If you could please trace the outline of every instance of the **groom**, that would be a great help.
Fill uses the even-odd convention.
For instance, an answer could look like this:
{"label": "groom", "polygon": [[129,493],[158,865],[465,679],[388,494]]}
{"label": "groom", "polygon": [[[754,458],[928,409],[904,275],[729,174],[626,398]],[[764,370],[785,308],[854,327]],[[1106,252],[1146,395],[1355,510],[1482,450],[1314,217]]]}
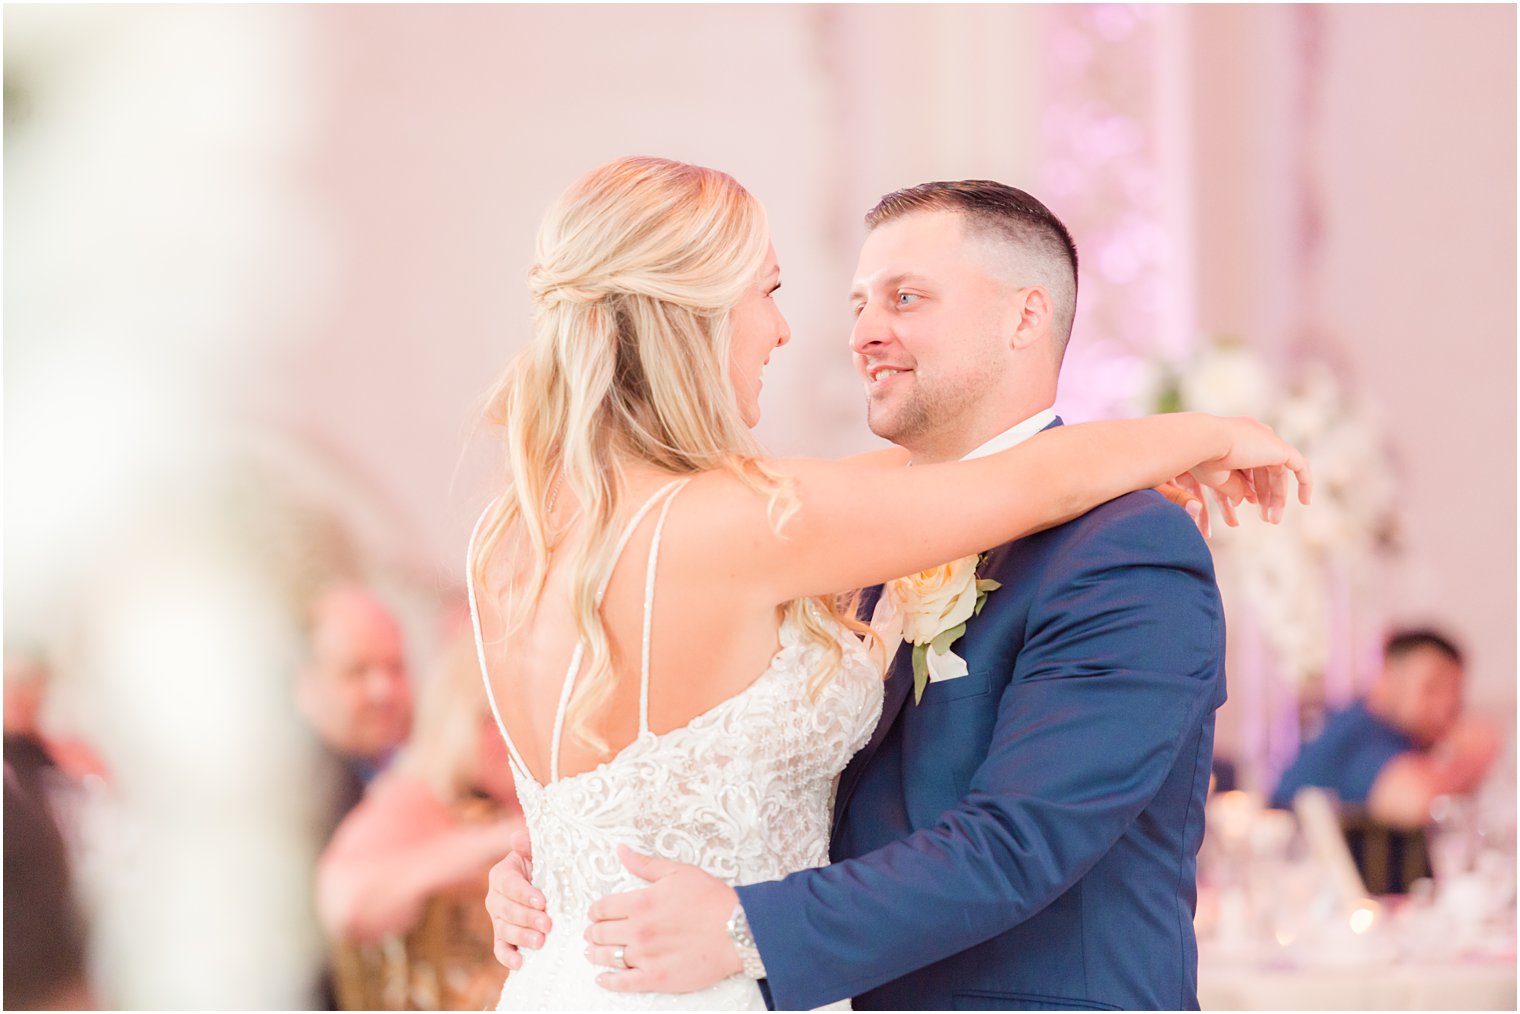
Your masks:
{"label": "groom", "polygon": [[[952,649],[966,661],[966,675],[930,682],[915,702],[910,645],[903,645],[890,672],[881,724],[839,781],[830,866],[736,890],[697,869],[624,851],[624,861],[652,885],[597,902],[589,935],[598,964],[615,965],[614,947],[632,968],[603,978],[610,989],[688,991],[742,971],[759,978],[773,1009],[807,1009],[854,996],[856,1009],[1196,1009],[1193,913],[1216,709],[1224,700],[1224,623],[1209,552],[1187,514],[1151,491],[1123,496],[1067,524],[991,550],[978,573],[1001,583]],[[1051,410],[1075,307],[1077,254],[1066,229],[1042,204],[1020,190],[987,181],[926,184],[887,195],[871,212],[852,297],[857,316],[850,345],[867,388],[870,428],[926,463],[992,453],[1060,422]],[[533,896],[515,855],[493,871],[493,903]],[[528,929],[497,922],[500,943],[529,942]]]}

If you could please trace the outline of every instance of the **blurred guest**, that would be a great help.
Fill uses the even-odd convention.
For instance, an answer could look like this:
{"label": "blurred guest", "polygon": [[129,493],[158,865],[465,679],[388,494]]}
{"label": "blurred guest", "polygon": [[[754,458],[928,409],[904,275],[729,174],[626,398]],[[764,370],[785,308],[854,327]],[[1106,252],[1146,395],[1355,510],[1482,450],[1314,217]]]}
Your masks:
{"label": "blurred guest", "polygon": [[80,740],[44,730],[45,705],[52,673],[41,653],[35,650],[11,647],[4,656],[4,731],[3,752],[7,778],[46,809],[47,815],[75,859],[81,858],[84,812],[94,790],[105,787],[105,767],[92,748]]}
{"label": "blurred guest", "polygon": [[44,730],[44,711],[52,671],[40,651],[12,647],[4,654],[3,673],[4,688],[3,723],[7,758],[20,773],[28,776],[33,765],[54,768],[70,779],[82,780],[90,776],[105,777],[105,766],[91,747],[81,740]]}
{"label": "blurred guest", "polygon": [[[477,1007],[500,989],[500,971],[491,955],[491,930],[483,905],[487,870],[513,847],[512,837],[524,828],[504,745],[485,698],[471,636],[457,640],[425,687],[414,734],[394,765],[378,776],[360,804],[343,821],[321,859],[318,876],[318,910],[329,933],[340,942],[369,943],[412,932],[405,946],[412,964],[446,960],[463,967],[432,971],[437,982],[470,982],[480,971],[487,991],[480,997],[455,996],[451,1002]],[[457,906],[464,916],[431,920],[464,940],[434,941],[417,938],[425,913],[440,906]],[[433,1001],[448,1006],[449,998],[434,996]],[[433,1006],[414,995],[410,1003]]]}
{"label": "blurred guest", "polygon": [[92,1006],[87,988],[83,926],[72,894],[67,849],[44,799],[29,788],[8,762],[4,770],[4,931],[3,1006],[7,1009],[83,1009]]}
{"label": "blurred guest", "polygon": [[37,653],[12,649],[4,654],[4,694],[3,727],[6,734],[34,734],[39,727],[48,671],[46,664]]}
{"label": "blurred guest", "polygon": [[309,612],[309,654],[298,675],[297,702],[300,712],[315,733],[329,759],[335,787],[323,834],[324,843],[343,816],[361,799],[365,787],[406,738],[411,725],[412,703],[401,633],[388,608],[367,589],[346,584],[324,592]]}
{"label": "blurred guest", "polygon": [[1232,792],[1239,788],[1237,766],[1233,760],[1215,755],[1213,759],[1209,787],[1209,794]]}
{"label": "blurred guest", "polygon": [[1272,801],[1275,807],[1289,808],[1296,793],[1307,785],[1332,789],[1344,803],[1363,807],[1372,820],[1397,828],[1419,828],[1430,820],[1430,803],[1440,795],[1465,793],[1477,787],[1498,752],[1498,733],[1488,724],[1461,715],[1464,670],[1461,652],[1445,637],[1428,629],[1398,632],[1387,641],[1381,672],[1367,697],[1328,717],[1323,733],[1306,745],[1280,781]]}
{"label": "blurred guest", "polygon": [[486,702],[471,641],[459,641],[426,687],[414,737],[391,768],[377,778],[363,800],[342,822],[321,859],[318,876],[319,909],[327,929],[337,938],[365,942],[404,932],[414,926],[427,897],[439,889],[480,877],[510,849],[510,836],[523,826],[505,749]]}

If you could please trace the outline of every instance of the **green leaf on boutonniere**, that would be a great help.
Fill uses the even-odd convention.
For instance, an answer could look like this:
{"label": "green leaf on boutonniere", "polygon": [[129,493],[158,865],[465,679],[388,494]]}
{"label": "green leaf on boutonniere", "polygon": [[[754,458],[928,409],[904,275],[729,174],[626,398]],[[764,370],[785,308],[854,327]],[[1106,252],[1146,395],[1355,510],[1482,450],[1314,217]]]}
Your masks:
{"label": "green leaf on boutonniere", "polygon": [[973,609],[973,616],[979,615],[986,602],[989,593],[1000,588],[1002,583],[991,579],[977,579],[975,583],[977,594]]}
{"label": "green leaf on boutonniere", "polygon": [[912,664],[914,680],[914,692],[915,704],[919,704],[928,681],[927,653],[929,644],[915,644],[912,653]]}
{"label": "green leaf on boutonniere", "polygon": [[937,654],[942,655],[948,652],[953,642],[964,634],[966,630],[966,623],[963,622],[955,627],[945,630],[933,638],[930,645]]}

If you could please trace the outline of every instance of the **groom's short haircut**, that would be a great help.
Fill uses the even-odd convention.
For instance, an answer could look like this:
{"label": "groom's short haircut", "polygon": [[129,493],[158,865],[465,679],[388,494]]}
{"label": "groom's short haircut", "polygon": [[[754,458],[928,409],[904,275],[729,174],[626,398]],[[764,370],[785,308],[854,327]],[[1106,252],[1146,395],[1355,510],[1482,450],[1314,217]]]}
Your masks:
{"label": "groom's short haircut", "polygon": [[1070,335],[1076,307],[1078,254],[1068,229],[1042,202],[1020,189],[990,180],[932,181],[885,195],[864,217],[870,230],[885,222],[916,212],[949,210],[961,213],[971,230],[1007,242],[1024,254],[1024,271],[1032,276],[1019,279],[1021,284],[1042,284],[1055,302],[1052,330],[1058,343],[1058,354],[1063,354]]}

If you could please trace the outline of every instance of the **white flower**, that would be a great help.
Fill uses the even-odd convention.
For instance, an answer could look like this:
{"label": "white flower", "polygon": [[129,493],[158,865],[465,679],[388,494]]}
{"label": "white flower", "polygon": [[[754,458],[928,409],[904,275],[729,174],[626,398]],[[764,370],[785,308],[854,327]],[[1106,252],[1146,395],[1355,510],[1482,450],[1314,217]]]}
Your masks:
{"label": "white flower", "polygon": [[916,700],[920,700],[926,684],[968,675],[966,662],[951,650],[951,644],[965,633],[966,622],[979,611],[987,593],[1001,586],[997,581],[976,579],[979,556],[973,555],[889,582],[884,589],[884,596],[902,621],[902,637],[915,646],[912,657]]}
{"label": "white flower", "polygon": [[1180,379],[1181,400],[1188,409],[1220,415],[1246,415],[1262,418],[1267,417],[1277,398],[1269,371],[1246,347],[1237,345],[1221,345],[1213,348],[1191,369],[1187,370]]}
{"label": "white flower", "polygon": [[970,556],[887,583],[885,592],[894,602],[903,618],[903,637],[913,644],[928,643],[941,633],[963,623],[973,615],[977,593],[975,575],[978,557]]}

